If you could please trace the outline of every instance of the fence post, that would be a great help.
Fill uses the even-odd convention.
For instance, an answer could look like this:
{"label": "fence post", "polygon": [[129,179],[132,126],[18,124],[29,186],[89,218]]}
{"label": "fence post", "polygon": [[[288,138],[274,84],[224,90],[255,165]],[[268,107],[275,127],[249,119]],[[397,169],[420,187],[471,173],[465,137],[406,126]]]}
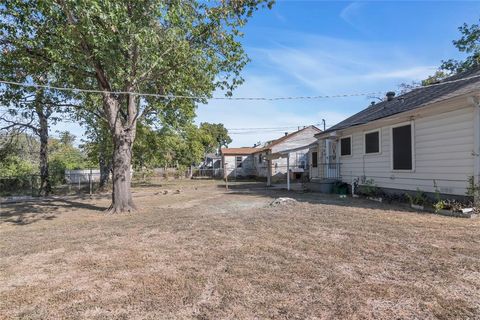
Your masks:
{"label": "fence post", "polygon": [[77,174],[78,180],[78,189],[79,193],[81,189],[81,179],[80,181],[81,177],[80,174]]}
{"label": "fence post", "polygon": [[225,182],[226,190],[228,190],[228,174],[225,174]]}
{"label": "fence post", "polygon": [[31,195],[33,198],[34,194],[34,184],[33,179],[34,181],[34,176],[32,175],[30,176],[31,188]]}
{"label": "fence post", "polygon": [[92,194],[92,169],[90,169],[89,178],[89,191],[91,197]]}

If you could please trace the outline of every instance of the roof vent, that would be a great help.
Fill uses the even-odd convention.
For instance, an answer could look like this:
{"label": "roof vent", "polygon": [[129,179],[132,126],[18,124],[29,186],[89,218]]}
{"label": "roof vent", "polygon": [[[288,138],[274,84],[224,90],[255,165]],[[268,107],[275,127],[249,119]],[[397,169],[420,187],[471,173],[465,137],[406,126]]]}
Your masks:
{"label": "roof vent", "polygon": [[288,134],[288,132],[283,133],[285,134],[286,137]]}
{"label": "roof vent", "polygon": [[375,101],[371,101],[370,106],[374,106],[375,105]]}
{"label": "roof vent", "polygon": [[391,101],[393,100],[395,96],[395,92],[391,91],[390,91],[386,93],[387,101]]}

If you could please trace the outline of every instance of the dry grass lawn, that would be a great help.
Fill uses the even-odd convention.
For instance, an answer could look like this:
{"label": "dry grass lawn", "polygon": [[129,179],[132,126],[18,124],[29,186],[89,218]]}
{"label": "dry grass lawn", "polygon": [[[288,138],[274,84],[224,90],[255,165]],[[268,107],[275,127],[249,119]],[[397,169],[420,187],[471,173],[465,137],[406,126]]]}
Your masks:
{"label": "dry grass lawn", "polygon": [[[211,182],[182,182],[178,185],[135,189],[135,199],[141,210],[133,215],[106,215],[101,211],[109,204],[107,195],[90,199],[72,198],[47,202],[2,205],[0,220],[0,319],[341,319],[480,319],[480,219],[463,219],[419,214],[355,199],[344,200],[324,195],[289,193],[299,201],[297,205],[272,208],[267,204],[285,192],[260,190],[227,192]],[[180,188],[181,194],[171,193]],[[170,189],[166,196],[161,192]]]}

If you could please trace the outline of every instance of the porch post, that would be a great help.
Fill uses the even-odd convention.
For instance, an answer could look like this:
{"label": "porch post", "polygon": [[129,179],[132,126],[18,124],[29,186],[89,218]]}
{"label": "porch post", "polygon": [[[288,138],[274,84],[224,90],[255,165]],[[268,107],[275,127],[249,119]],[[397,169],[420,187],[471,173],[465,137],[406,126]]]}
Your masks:
{"label": "porch post", "polygon": [[289,165],[289,161],[290,153],[287,153],[287,190],[290,190],[290,178]]}
{"label": "porch post", "polygon": [[267,159],[267,186],[271,186],[271,160],[269,159]]}
{"label": "porch post", "polygon": [[325,161],[326,159],[324,166],[324,178],[330,178],[330,167],[329,169],[330,163],[330,143],[331,143],[330,139],[327,138],[325,141]]}
{"label": "porch post", "polygon": [[336,174],[335,178],[339,180],[341,179],[340,170],[341,170],[340,163],[340,158],[339,154],[340,146],[340,141],[338,140],[335,141],[336,145],[336,149],[335,147],[336,153],[335,157],[336,159]]}

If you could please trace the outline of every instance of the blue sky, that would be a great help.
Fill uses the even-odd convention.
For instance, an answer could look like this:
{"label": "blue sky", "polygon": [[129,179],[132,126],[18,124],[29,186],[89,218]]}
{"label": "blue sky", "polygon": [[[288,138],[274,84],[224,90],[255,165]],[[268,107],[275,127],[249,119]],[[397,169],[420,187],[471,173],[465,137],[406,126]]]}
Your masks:
{"label": "blue sky", "polygon": [[[244,70],[245,83],[233,93],[238,97],[264,97],[320,95],[367,92],[385,92],[398,89],[398,84],[422,79],[433,73],[443,59],[461,57],[451,42],[459,37],[458,27],[463,23],[476,23],[480,17],[480,2],[476,1],[402,1],[351,2],[347,1],[292,1],[278,0],[273,10],[261,10],[256,13],[244,30],[243,44],[252,61]],[[225,124],[226,128],[256,128],[289,127],[274,131],[250,130],[248,134],[235,134],[232,129],[233,147],[250,146],[259,141],[263,142],[280,136],[286,131],[293,131],[294,127],[319,123],[326,118],[327,126],[331,126],[367,106],[372,99],[364,97],[316,100],[274,101],[228,101],[216,100],[198,107],[196,123],[205,121]],[[74,123],[58,124],[53,130],[70,130],[80,138],[83,130]]]}
{"label": "blue sky", "polygon": [[[412,2],[377,1],[371,2],[285,1],[279,0],[272,10],[259,10],[245,29],[244,46],[252,61],[244,70],[245,83],[233,94],[238,97],[255,96],[269,97],[282,96],[327,95],[363,92],[384,92],[398,89],[398,84],[422,79],[435,72],[442,59],[461,57],[451,42],[459,37],[458,27],[463,23],[476,23],[480,17],[480,3],[473,1],[434,1]],[[259,141],[265,141],[282,135],[282,131],[292,131],[295,126],[320,123],[323,118],[330,126],[367,106],[372,99],[363,97],[317,100],[276,101],[272,102],[244,101],[212,101],[207,105],[199,105],[197,122],[223,122],[227,128],[254,128],[291,127],[274,131],[251,130],[249,134],[234,134],[232,129],[233,146],[250,146]]]}

